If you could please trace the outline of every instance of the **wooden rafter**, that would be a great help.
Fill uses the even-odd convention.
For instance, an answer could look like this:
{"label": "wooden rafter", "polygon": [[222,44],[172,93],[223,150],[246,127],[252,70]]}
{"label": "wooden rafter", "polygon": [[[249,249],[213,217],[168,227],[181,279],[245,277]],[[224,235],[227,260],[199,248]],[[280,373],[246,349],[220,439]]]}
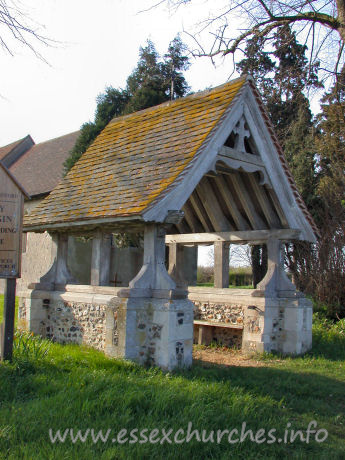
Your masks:
{"label": "wooden rafter", "polygon": [[213,231],[213,228],[211,223],[205,211],[201,201],[196,192],[194,191],[190,197],[190,201],[193,208],[193,209],[198,217],[204,228],[204,230],[208,232]]}
{"label": "wooden rafter", "polygon": [[251,198],[245,186],[239,173],[234,171],[235,172],[230,173],[231,180],[236,191],[239,199],[248,218],[253,228],[258,230],[267,228],[267,226],[256,211]]}
{"label": "wooden rafter", "polygon": [[288,222],[284,213],[281,206],[279,201],[274,190],[272,189],[266,189],[266,192],[269,197],[271,200],[278,215],[283,227],[288,227]]}
{"label": "wooden rafter", "polygon": [[224,214],[219,203],[210,183],[208,178],[204,177],[198,185],[196,189],[199,196],[202,201],[210,219],[212,224],[216,231],[224,231],[231,230],[232,226]]}
{"label": "wooden rafter", "polygon": [[264,191],[262,186],[260,186],[256,178],[253,174],[248,174],[247,177],[253,192],[259,204],[268,223],[270,228],[279,228],[282,226],[280,221],[278,217],[271,206],[269,201]]}
{"label": "wooden rafter", "polygon": [[237,206],[233,195],[223,175],[220,174],[214,179],[216,183],[220,193],[233,219],[238,230],[249,230],[250,226],[249,225],[240,212]]}
{"label": "wooden rafter", "polygon": [[185,204],[183,208],[183,210],[185,214],[185,218],[189,226],[192,230],[194,233],[203,231],[202,230],[202,226],[197,218],[194,213],[192,206],[188,200]]}

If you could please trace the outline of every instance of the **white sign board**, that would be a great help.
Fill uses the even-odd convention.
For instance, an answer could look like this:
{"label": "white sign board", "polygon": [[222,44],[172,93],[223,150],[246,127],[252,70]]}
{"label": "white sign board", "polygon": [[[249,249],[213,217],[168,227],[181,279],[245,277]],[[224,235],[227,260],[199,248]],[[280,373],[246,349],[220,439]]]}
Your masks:
{"label": "white sign board", "polygon": [[24,198],[23,193],[25,193],[6,168],[0,163],[0,278],[16,278],[20,277],[21,248],[22,236],[22,223]]}

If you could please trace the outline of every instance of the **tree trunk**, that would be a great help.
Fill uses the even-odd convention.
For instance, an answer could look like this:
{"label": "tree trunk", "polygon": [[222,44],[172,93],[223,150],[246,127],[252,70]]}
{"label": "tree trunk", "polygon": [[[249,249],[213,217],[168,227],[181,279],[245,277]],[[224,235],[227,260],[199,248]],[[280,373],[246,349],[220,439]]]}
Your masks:
{"label": "tree trunk", "polygon": [[337,0],[337,18],[340,24],[338,28],[338,32],[344,44],[345,42],[345,0]]}
{"label": "tree trunk", "polygon": [[251,258],[252,264],[253,282],[254,290],[257,285],[264,277],[267,271],[267,249],[266,245],[256,245],[251,247]]}

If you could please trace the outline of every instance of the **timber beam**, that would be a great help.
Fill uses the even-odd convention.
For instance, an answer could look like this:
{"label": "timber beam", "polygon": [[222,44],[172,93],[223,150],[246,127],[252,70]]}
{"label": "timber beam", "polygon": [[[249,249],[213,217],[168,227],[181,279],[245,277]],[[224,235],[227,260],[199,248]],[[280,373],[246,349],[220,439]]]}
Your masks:
{"label": "timber beam", "polygon": [[275,238],[281,241],[289,241],[299,239],[301,231],[296,229],[277,229],[275,230],[260,230],[238,231],[219,232],[207,233],[199,233],[166,235],[165,240],[166,244],[178,243],[179,244],[211,244],[220,241],[236,244],[244,244],[248,243],[257,244],[263,244],[270,238]]}

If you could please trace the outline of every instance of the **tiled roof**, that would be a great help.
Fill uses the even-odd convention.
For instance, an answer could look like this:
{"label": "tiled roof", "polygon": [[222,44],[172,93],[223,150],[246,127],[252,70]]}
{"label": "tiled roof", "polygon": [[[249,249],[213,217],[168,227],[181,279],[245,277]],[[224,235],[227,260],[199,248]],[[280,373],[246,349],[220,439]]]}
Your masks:
{"label": "tiled roof", "polygon": [[199,93],[122,117],[113,119],[100,134],[67,175],[59,184],[25,220],[24,226],[43,226],[49,224],[58,224],[95,219],[135,216],[140,216],[150,204],[167,189],[190,163],[204,142],[242,87],[247,79],[241,78],[211,90]]}
{"label": "tiled roof", "polygon": [[37,195],[49,193],[57,185],[63,174],[63,164],[74,144],[80,132],[77,131],[33,146],[27,151],[9,168],[11,172],[27,191],[31,197]]}
{"label": "tiled roof", "polygon": [[97,221],[102,219],[109,220],[119,218],[136,218],[142,215],[168,192],[188,170],[197,154],[214,132],[228,110],[235,97],[240,95],[244,83],[249,82],[262,114],[297,203],[315,233],[318,234],[318,230],[298,191],[259,94],[250,78],[243,77],[218,87],[122,117],[113,119],[100,134],[67,175],[49,195],[24,220],[24,227],[67,226],[73,222],[86,224],[87,220]]}

